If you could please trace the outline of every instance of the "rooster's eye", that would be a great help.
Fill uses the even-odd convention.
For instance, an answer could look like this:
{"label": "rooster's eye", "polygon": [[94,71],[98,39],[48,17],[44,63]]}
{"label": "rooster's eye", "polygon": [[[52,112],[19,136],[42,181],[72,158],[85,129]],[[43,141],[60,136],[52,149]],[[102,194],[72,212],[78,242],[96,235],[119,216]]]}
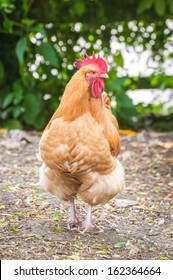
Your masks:
{"label": "rooster's eye", "polygon": [[88,76],[92,74],[93,75],[97,74],[96,73],[96,71],[90,71],[86,73],[86,76]]}
{"label": "rooster's eye", "polygon": [[86,73],[85,75],[86,77],[90,76],[88,77],[93,77],[93,78],[97,76],[96,74],[98,73],[95,71],[90,71]]}

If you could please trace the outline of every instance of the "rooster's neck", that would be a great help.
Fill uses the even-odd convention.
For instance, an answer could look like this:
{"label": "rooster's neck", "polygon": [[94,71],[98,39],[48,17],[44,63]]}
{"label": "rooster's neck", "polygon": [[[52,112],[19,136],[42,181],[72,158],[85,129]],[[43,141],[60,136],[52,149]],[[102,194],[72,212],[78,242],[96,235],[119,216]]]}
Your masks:
{"label": "rooster's neck", "polygon": [[103,106],[104,106],[102,100],[102,98],[100,97],[96,98],[92,97],[91,96],[89,102],[90,112],[92,116],[98,123],[102,123],[104,122],[105,114],[104,114],[105,112]]}
{"label": "rooster's neck", "polygon": [[[52,117],[47,127],[48,128],[49,128],[53,120],[57,118],[61,118],[62,117],[64,121],[71,122],[84,115],[85,114],[90,114],[98,123],[102,123],[104,119],[104,112],[102,99],[101,97],[95,98],[91,96],[89,84],[87,82],[83,76],[75,78],[77,77],[72,78],[70,82],[67,85],[64,93],[61,100],[60,104],[58,108]],[[75,76],[77,76],[76,73]]]}

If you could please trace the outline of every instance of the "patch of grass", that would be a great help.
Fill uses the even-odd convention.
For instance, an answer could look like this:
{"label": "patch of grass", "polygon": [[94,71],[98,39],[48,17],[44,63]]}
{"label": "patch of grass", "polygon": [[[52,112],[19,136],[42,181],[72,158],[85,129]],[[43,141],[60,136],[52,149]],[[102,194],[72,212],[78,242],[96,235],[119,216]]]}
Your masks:
{"label": "patch of grass", "polygon": [[9,226],[8,228],[12,231],[16,231],[16,232],[21,230],[17,227]]}
{"label": "patch of grass", "polygon": [[10,187],[6,187],[5,190],[6,191],[8,192],[12,190],[11,189]]}
{"label": "patch of grass", "polygon": [[56,211],[55,214],[55,220],[58,221],[59,221],[59,217],[63,215],[60,211]]}
{"label": "patch of grass", "polygon": [[26,215],[23,213],[13,213],[12,216],[12,218],[23,217]]}
{"label": "patch of grass", "polygon": [[102,244],[98,244],[96,243],[95,245],[94,243],[92,247],[95,249],[104,247],[103,246]]}
{"label": "patch of grass", "polygon": [[53,230],[61,232],[62,230],[63,232],[63,228],[59,226],[60,227],[54,227]]}
{"label": "patch of grass", "polygon": [[150,252],[151,251],[155,251],[156,249],[157,248],[153,245],[149,247]]}
{"label": "patch of grass", "polygon": [[37,188],[33,188],[33,196],[36,196],[37,198],[37,199],[42,200],[46,199],[41,195],[39,195],[38,190]]}
{"label": "patch of grass", "polygon": [[126,242],[118,242],[112,246],[115,248],[120,248],[124,246],[125,246]]}
{"label": "patch of grass", "polygon": [[160,193],[161,189],[161,187],[159,186],[157,187],[155,187],[154,190],[156,193]]}

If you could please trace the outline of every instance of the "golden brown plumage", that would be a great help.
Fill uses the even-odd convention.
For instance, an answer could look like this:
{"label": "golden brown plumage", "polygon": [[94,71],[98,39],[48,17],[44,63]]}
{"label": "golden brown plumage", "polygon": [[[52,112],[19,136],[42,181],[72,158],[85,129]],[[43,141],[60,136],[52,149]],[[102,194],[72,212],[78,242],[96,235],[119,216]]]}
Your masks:
{"label": "golden brown plumage", "polygon": [[[90,63],[80,67],[69,82],[66,87],[59,106],[46,127],[41,139],[39,147],[40,151],[40,155],[43,161],[40,171],[40,185],[53,194],[63,200],[70,201],[72,210],[70,220],[71,224],[78,222],[75,212],[74,203],[74,199],[78,194],[84,202],[89,204],[87,216],[84,225],[84,229],[86,230],[92,227],[90,218],[91,206],[107,202],[123,189],[124,183],[124,172],[122,166],[116,157],[120,150],[120,140],[118,130],[118,124],[110,109],[110,101],[107,95],[103,90],[102,81],[97,84],[98,78],[102,77],[103,73],[101,73],[100,68],[95,64]],[[92,86],[93,80],[95,84]]]}

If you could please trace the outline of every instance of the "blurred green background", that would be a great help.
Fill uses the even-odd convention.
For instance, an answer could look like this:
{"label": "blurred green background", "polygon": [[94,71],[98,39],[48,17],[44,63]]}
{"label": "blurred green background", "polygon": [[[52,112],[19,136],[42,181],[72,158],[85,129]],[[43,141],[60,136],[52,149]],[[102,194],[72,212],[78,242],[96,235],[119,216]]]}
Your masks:
{"label": "blurred green background", "polygon": [[0,128],[6,128],[33,129],[42,130],[57,107],[65,86],[75,71],[73,64],[74,60],[86,52],[90,55],[94,52],[104,57],[109,66],[109,79],[105,80],[105,88],[111,97],[113,113],[117,116],[121,128],[132,128],[137,130],[143,128],[151,128],[159,130],[169,130],[173,128],[173,0],[126,0],[122,1],[116,0],[79,0],[48,0],[0,0]]}

